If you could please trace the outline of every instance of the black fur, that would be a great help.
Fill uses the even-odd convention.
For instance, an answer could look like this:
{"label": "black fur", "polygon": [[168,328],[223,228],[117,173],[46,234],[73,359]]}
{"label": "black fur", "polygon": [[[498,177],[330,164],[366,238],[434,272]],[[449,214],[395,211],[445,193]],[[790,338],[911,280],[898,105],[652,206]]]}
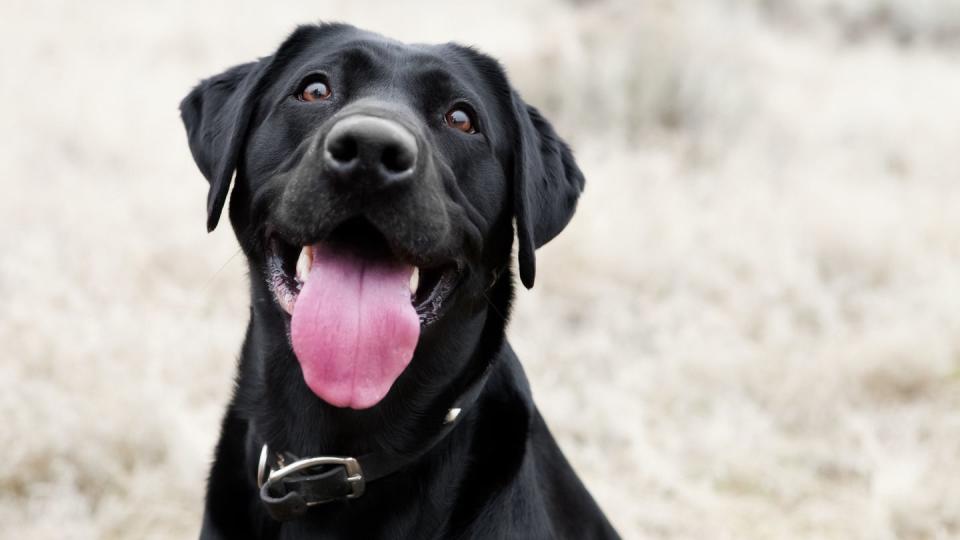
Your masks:
{"label": "black fur", "polygon": [[[535,276],[534,251],[559,233],[572,216],[584,181],[569,149],[535,108],[526,105],[510,86],[498,62],[471,49],[455,45],[406,45],[343,24],[300,26],[272,56],[233,68],[200,83],[182,102],[181,110],[193,158],[210,184],[207,226],[216,227],[235,172],[229,215],[250,267],[251,314],[239,362],[236,390],[225,417],[208,487],[201,538],[616,538],[616,534],[564,458],[533,403],[525,374],[503,335],[513,293],[510,258],[515,218],[521,280],[530,288]],[[366,411],[334,407],[321,400],[307,388],[287,337],[289,317],[278,305],[266,283],[266,237],[272,231],[294,245],[318,242],[359,216],[381,232],[394,256],[422,267],[454,262],[462,269],[462,282],[445,304],[438,320],[423,329],[412,361],[382,401]],[[454,431],[415,464],[369,485],[361,498],[314,507],[303,518],[281,524],[270,519],[258,500],[255,473],[261,443],[299,455],[358,455],[384,448],[416,448],[433,430],[452,400],[493,361],[493,375]],[[337,189],[317,161],[316,150],[333,121],[358,111],[389,118],[414,132],[424,159],[415,184],[384,194]],[[326,73],[334,95],[325,103],[306,103],[294,99],[300,80],[314,72]],[[458,100],[472,105],[480,133],[471,136],[444,125],[443,114]]]}

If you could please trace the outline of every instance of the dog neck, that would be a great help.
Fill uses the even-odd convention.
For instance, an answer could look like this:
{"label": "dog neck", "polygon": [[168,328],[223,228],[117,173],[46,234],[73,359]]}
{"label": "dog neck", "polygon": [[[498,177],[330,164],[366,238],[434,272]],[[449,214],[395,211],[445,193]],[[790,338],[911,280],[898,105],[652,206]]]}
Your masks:
{"label": "dog neck", "polygon": [[[251,316],[241,356],[237,388],[227,421],[245,433],[240,459],[233,462],[251,497],[256,497],[256,470],[261,444],[302,457],[324,455],[357,456],[384,449],[403,451],[424,442],[437,427],[424,422],[438,409],[446,410],[459,392],[493,363],[490,377],[473,406],[462,411],[459,424],[419,461],[366,487],[366,492],[348,505],[334,503],[317,506],[301,518],[287,523],[291,527],[323,530],[342,529],[350,536],[376,537],[383,526],[394,532],[403,529],[413,538],[429,531],[458,529],[475,518],[460,494],[464,488],[475,494],[493,490],[520,465],[533,406],[522,370],[504,338],[504,328],[512,294],[512,275],[505,271],[487,292],[482,304],[458,306],[456,313],[470,315],[440,320],[427,332],[415,358],[383,402],[368,410],[358,411],[333,407],[320,400],[306,385],[287,341],[284,320],[277,316],[268,291],[253,284]],[[414,524],[371,523],[369,515],[389,515],[378,510],[406,507],[419,507],[409,514],[434,517]],[[463,464],[484,459],[496,464],[497,475],[468,476]],[[266,531],[278,526],[263,512],[259,521]],[[411,497],[411,488],[431,497]],[[457,335],[456,340],[442,338]]]}

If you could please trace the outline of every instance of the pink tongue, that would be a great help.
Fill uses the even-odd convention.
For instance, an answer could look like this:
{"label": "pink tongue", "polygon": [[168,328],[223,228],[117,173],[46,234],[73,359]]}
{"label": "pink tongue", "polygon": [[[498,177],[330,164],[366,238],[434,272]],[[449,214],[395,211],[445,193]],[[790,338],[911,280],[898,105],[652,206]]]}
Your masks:
{"label": "pink tongue", "polygon": [[293,349],[301,365],[305,381],[313,392],[333,406],[363,409],[375,405],[384,397],[411,359],[419,336],[419,320],[410,299],[409,282],[413,268],[398,262],[377,261],[363,258],[353,253],[317,244],[314,248],[312,267],[294,306],[291,327]]}

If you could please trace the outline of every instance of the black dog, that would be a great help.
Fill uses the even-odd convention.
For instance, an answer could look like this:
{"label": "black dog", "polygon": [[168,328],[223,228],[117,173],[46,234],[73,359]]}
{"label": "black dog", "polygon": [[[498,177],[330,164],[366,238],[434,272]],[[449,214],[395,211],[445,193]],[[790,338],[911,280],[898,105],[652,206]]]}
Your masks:
{"label": "black dog", "polygon": [[236,392],[226,414],[209,481],[201,538],[609,538],[617,536],[562,454],[533,403],[525,376],[503,333],[513,293],[510,265],[515,219],[521,281],[528,289],[534,282],[534,250],[559,234],[571,217],[585,181],[571,153],[546,120],[512,90],[498,62],[469,48],[455,45],[406,45],[345,25],[300,26],[274,54],[203,81],[180,104],[193,158],[209,183],[207,229],[215,228],[234,177],[229,216],[250,268],[251,315],[239,363]]}

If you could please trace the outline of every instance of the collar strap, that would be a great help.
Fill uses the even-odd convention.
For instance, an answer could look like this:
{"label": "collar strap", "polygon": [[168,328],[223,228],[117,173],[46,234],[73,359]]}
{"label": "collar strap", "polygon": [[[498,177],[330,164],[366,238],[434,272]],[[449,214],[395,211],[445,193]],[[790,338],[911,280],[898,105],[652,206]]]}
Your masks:
{"label": "collar strap", "polygon": [[437,432],[423,444],[410,452],[382,451],[369,453],[358,457],[338,456],[323,456],[300,458],[288,452],[271,452],[266,443],[262,447],[258,465],[257,478],[261,500],[271,517],[279,521],[288,521],[302,516],[308,508],[329,502],[360,497],[366,489],[366,484],[396,473],[415,462],[432,449],[454,429],[462,417],[461,412],[475,402],[490,375],[492,368],[491,363],[484,370],[453,403],[446,413]]}

